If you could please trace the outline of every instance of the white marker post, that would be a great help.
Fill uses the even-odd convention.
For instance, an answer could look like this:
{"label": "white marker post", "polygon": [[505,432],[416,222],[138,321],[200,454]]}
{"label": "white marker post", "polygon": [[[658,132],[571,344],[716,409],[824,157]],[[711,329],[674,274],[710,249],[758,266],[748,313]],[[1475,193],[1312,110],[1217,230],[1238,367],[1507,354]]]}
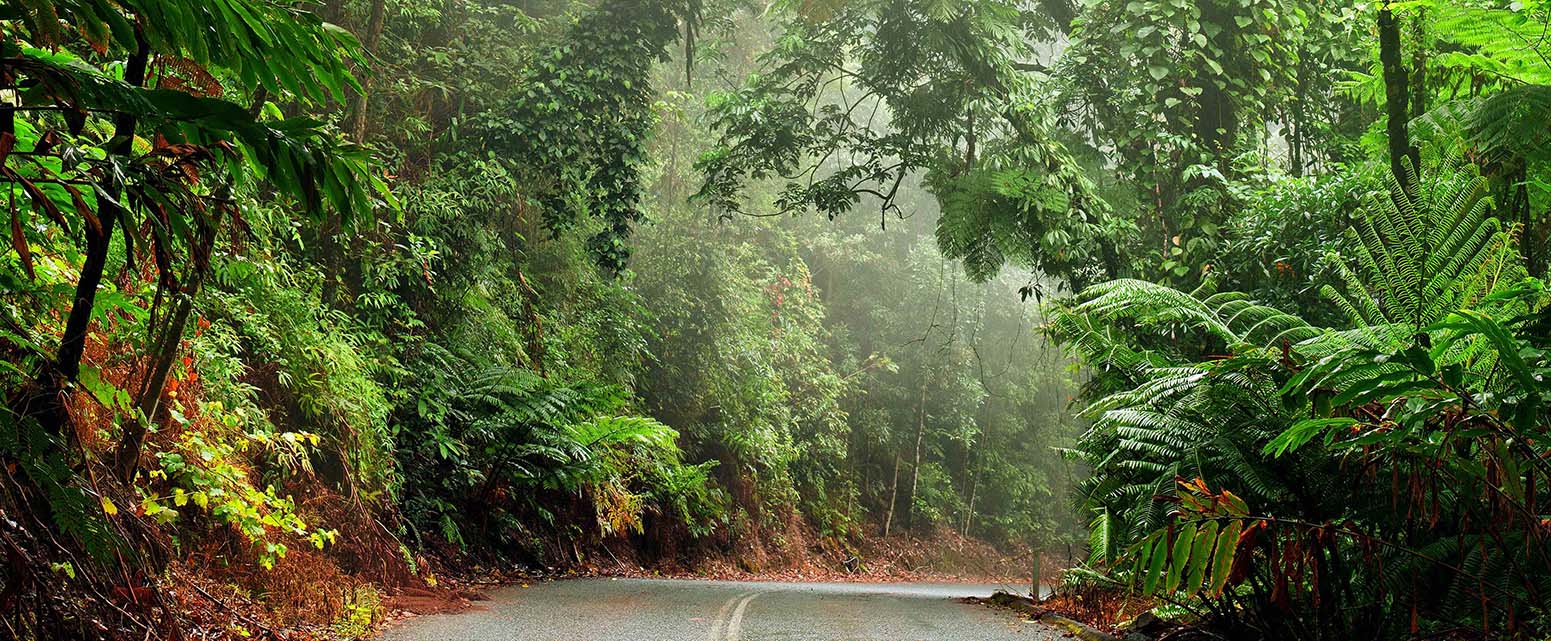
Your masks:
{"label": "white marker post", "polygon": [[1040,587],[1042,572],[1042,554],[1041,549],[1037,546],[1031,546],[1031,597],[1037,602],[1041,600],[1042,596]]}

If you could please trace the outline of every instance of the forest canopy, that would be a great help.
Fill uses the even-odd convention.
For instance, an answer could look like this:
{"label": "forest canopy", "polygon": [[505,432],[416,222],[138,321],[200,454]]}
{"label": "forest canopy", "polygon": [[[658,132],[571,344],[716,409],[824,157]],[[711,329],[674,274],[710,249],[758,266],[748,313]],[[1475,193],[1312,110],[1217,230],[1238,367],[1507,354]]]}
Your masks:
{"label": "forest canopy", "polygon": [[909,544],[1029,568],[1044,558],[1062,565],[1054,607],[1081,601],[1099,625],[1148,613],[1203,639],[1542,638],[1551,633],[1551,414],[1551,293],[1551,6],[1540,0],[1415,0],[1350,4],[1303,0],[0,0],[0,180],[10,186],[0,265],[0,554],[0,625],[17,638],[174,638],[303,629],[357,638],[382,620],[384,599],[484,568],[766,573],[815,567],[844,576],[887,573]]}

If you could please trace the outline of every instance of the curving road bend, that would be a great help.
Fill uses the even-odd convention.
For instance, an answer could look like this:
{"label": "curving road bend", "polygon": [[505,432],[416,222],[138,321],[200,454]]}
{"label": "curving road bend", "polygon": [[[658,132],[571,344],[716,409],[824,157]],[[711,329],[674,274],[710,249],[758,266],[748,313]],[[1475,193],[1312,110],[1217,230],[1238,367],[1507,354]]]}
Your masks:
{"label": "curving road bend", "polygon": [[638,579],[579,579],[500,589],[465,613],[417,617],[387,631],[382,638],[387,641],[1050,641],[1061,637],[1057,630],[982,606],[960,603],[960,596],[985,596],[1009,586],[944,584],[791,583]]}

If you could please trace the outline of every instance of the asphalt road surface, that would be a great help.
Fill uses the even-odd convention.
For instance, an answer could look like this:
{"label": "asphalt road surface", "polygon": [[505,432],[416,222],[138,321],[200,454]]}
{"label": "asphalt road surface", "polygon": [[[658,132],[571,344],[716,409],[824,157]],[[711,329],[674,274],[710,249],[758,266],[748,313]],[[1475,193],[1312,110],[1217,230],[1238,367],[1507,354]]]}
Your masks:
{"label": "asphalt road surface", "polygon": [[581,579],[503,588],[464,613],[417,617],[386,631],[384,641],[1050,641],[1061,638],[1055,630],[982,605],[959,603],[960,596],[985,596],[1010,586],[984,585],[737,582],[721,581],[622,579]]}

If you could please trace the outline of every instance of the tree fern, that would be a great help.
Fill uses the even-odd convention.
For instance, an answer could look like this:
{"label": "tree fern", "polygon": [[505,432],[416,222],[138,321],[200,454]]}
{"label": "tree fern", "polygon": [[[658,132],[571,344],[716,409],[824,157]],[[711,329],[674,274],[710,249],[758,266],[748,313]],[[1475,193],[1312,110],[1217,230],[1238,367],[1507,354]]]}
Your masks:
{"label": "tree fern", "polygon": [[525,367],[485,362],[485,356],[432,349],[425,357],[442,368],[427,373],[439,384],[424,386],[417,402],[418,419],[429,424],[408,433],[420,435],[421,440],[400,440],[401,458],[426,464],[408,466],[410,502],[427,507],[417,526],[461,545],[471,534],[466,528],[446,527],[469,519],[469,508],[489,514],[480,521],[507,524],[501,538],[516,534],[511,527],[524,528],[523,517],[549,513],[541,501],[542,492],[558,492],[592,502],[603,534],[638,525],[642,509],[661,509],[684,517],[692,531],[708,533],[719,506],[717,492],[705,486],[705,467],[684,465],[676,443],[679,433],[654,419],[628,415],[628,393],[618,386],[543,377]]}
{"label": "tree fern", "polygon": [[1376,311],[1383,321],[1421,329],[1457,308],[1467,307],[1493,290],[1502,276],[1493,273],[1498,253],[1513,245],[1499,222],[1488,214],[1491,204],[1485,194],[1485,180],[1475,168],[1454,155],[1437,162],[1422,180],[1409,176],[1404,181],[1391,177],[1387,195],[1371,197],[1370,204],[1348,232],[1353,241],[1355,261],[1363,277],[1341,267],[1332,268],[1336,284],[1321,291],[1357,323],[1377,324]]}
{"label": "tree fern", "polygon": [[1551,85],[1526,85],[1507,88],[1499,92],[1447,102],[1420,118],[1421,126],[1442,132],[1457,131],[1482,159],[1491,162],[1501,162],[1522,159],[1537,161],[1551,160],[1551,132],[1545,125],[1551,118]]}
{"label": "tree fern", "polygon": [[[1098,367],[1104,390],[1082,413],[1093,422],[1076,447],[1095,474],[1080,486],[1094,520],[1095,562],[1114,562],[1108,551],[1124,551],[1144,589],[1175,588],[1186,596],[1199,589],[1208,568],[1193,565],[1208,543],[1184,540],[1192,525],[1176,520],[1183,508],[1168,499],[1179,476],[1231,488],[1269,512],[1310,519],[1295,526],[1270,516],[1264,527],[1285,553],[1239,550],[1260,582],[1237,599],[1268,599],[1278,576],[1306,577],[1315,562],[1323,582],[1335,554],[1348,581],[1369,589],[1331,604],[1304,579],[1294,579],[1275,607],[1326,609],[1330,621],[1406,615],[1384,596],[1403,594],[1428,616],[1501,622],[1501,616],[1471,606],[1490,600],[1531,610],[1539,584],[1551,584],[1547,555],[1527,538],[1544,526],[1524,514],[1528,468],[1547,474],[1543,448],[1522,439],[1545,432],[1544,399],[1551,397],[1551,356],[1517,333],[1545,302],[1532,282],[1516,286],[1524,272],[1510,235],[1493,217],[1480,174],[1456,156],[1436,160],[1420,175],[1393,181],[1354,220],[1350,253],[1325,258],[1323,295],[1348,319],[1346,326],[1318,327],[1241,294],[1204,290],[1188,293],[1136,281],[1116,281],[1088,289],[1052,310],[1050,331]],[[1483,546],[1471,523],[1501,522],[1492,545]],[[1418,575],[1447,584],[1447,593],[1416,593]],[[1339,530],[1348,539],[1333,547],[1316,541]],[[1416,518],[1429,518],[1434,532],[1413,531]],[[1181,347],[1179,338],[1190,333],[1209,342]],[[1218,348],[1228,352],[1206,361],[1199,351]]]}
{"label": "tree fern", "polygon": [[1551,62],[1547,62],[1551,47],[1545,38],[1546,4],[1540,0],[1514,2],[1514,8],[1491,8],[1444,1],[1427,2],[1427,8],[1435,21],[1434,27],[1443,39],[1459,46],[1463,50],[1442,52],[1433,63],[1446,73],[1484,77],[1489,81],[1545,85],[1551,84]]}

